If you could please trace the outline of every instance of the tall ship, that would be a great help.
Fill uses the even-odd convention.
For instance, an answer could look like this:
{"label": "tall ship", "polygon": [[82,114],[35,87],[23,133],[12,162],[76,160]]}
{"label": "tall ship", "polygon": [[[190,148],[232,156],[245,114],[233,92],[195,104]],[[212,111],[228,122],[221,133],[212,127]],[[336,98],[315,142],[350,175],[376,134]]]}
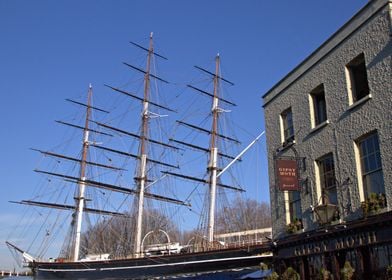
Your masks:
{"label": "tall ship", "polygon": [[[68,121],[56,121],[61,125],[73,131],[72,135],[80,138],[75,144],[65,138],[63,151],[79,147],[79,155],[58,152],[56,146],[53,150],[32,149],[43,155],[43,161],[48,161],[44,168],[34,169],[42,176],[43,186],[31,199],[13,202],[34,210],[33,215],[26,218],[36,230],[36,234],[26,230],[36,245],[27,245],[10,240],[7,244],[31,269],[37,279],[145,279],[157,277],[166,277],[254,266],[270,259],[270,245],[265,237],[269,232],[253,230],[253,234],[259,234],[258,238],[236,238],[226,232],[236,230],[231,218],[245,224],[249,218],[238,208],[242,201],[237,197],[246,190],[239,185],[237,175],[231,171],[261,134],[243,150],[242,145],[233,134],[224,134],[223,129],[230,125],[224,116],[236,105],[222,94],[222,84],[234,85],[221,75],[219,54],[215,59],[215,70],[194,66],[203,78],[185,86],[192,94],[181,92],[165,98],[160,93],[162,84],[170,84],[156,73],[156,60],[168,60],[154,50],[152,32],[147,47],[131,42],[144,56],[144,66],[124,63],[135,75],[122,86],[105,85],[112,96],[105,106],[95,106],[92,85],[88,88],[86,101],[67,99],[70,104],[85,113]],[[197,227],[193,229],[181,228],[179,224],[188,224],[196,215],[200,216]],[[203,99],[207,114],[203,116],[203,111],[195,108],[194,98]],[[190,105],[175,109],[171,107],[179,97],[187,100]],[[140,83],[135,92],[125,88],[132,82]],[[51,247],[57,248],[60,252],[56,258],[46,258],[47,254],[55,254]],[[190,152],[198,154],[195,161],[186,157]],[[231,154],[225,150],[236,146],[237,154]],[[204,177],[199,177],[194,174],[196,170],[202,170]],[[230,207],[231,200],[238,205],[234,208]],[[171,114],[181,116],[174,121]],[[230,178],[234,183],[226,183]],[[253,227],[249,220],[249,230]]]}

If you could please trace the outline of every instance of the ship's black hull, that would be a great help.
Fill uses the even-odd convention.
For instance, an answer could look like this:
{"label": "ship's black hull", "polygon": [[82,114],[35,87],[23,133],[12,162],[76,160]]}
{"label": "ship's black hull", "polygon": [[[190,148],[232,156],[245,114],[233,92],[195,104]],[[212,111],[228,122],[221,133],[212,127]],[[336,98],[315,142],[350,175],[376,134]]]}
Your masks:
{"label": "ship's black hull", "polygon": [[191,253],[145,258],[86,262],[78,262],[52,263],[36,262],[31,264],[36,279],[134,279],[145,279],[157,277],[197,273],[246,267],[258,265],[261,261],[268,261],[270,257],[260,255],[266,251],[266,247],[247,247],[249,248],[219,250],[200,253]]}

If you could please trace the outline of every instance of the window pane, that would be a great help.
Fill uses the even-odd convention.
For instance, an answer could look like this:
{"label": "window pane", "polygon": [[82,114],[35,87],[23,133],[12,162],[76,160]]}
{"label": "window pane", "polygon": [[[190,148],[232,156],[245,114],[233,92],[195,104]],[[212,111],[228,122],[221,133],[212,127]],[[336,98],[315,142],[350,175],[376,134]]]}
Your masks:
{"label": "window pane", "polygon": [[299,191],[290,191],[289,194],[289,202],[290,220],[292,221],[295,219],[302,219],[301,200]]}
{"label": "window pane", "polygon": [[361,156],[362,162],[362,169],[363,173],[368,173],[377,169],[381,168],[381,163],[379,147],[378,139],[377,134],[373,133],[367,137],[359,143],[360,147]]}
{"label": "window pane", "polygon": [[320,86],[319,86],[311,92],[311,94],[313,105],[314,111],[315,125],[317,125],[327,120],[326,104],[325,97],[324,87],[322,83]]}
{"label": "window pane", "polygon": [[373,261],[374,261],[376,270],[377,269],[386,268],[388,265],[392,263],[392,245],[379,245],[381,246],[373,247],[375,257]]}
{"label": "window pane", "polygon": [[290,107],[288,110],[284,111],[281,115],[283,122],[284,141],[289,141],[294,139],[294,129],[293,125],[292,112]]}
{"label": "window pane", "polygon": [[300,199],[300,193],[297,191],[290,191],[289,194],[289,198],[291,201],[295,201]]}
{"label": "window pane", "polygon": [[367,155],[368,153],[366,147],[365,143],[364,145],[363,143],[361,146],[361,154],[363,155]]}
{"label": "window pane", "polygon": [[362,139],[359,143],[359,147],[361,162],[362,178],[364,189],[365,195],[368,197],[372,193],[385,193],[384,183],[383,176],[380,153],[378,136],[377,133],[373,133]]}
{"label": "window pane", "polygon": [[301,206],[300,201],[296,201],[298,202],[294,203],[294,216],[298,218],[299,219],[301,219],[302,214],[301,211]]}
{"label": "window pane", "polygon": [[317,119],[318,123],[321,123],[325,121],[326,119],[326,105],[324,97],[324,95],[317,97]]}
{"label": "window pane", "polygon": [[381,158],[379,152],[376,157],[377,167],[377,169],[381,169],[382,167],[381,162]]}
{"label": "window pane", "polygon": [[324,204],[328,203],[337,204],[337,198],[336,181],[334,169],[334,163],[332,154],[328,154],[317,161],[319,169],[320,174],[320,183],[322,194],[322,203]]}
{"label": "window pane", "polygon": [[337,205],[338,203],[337,195],[336,191],[336,187],[335,189],[329,190],[326,191],[327,197],[328,195],[329,203]]}
{"label": "window pane", "polygon": [[366,150],[367,154],[375,153],[373,152],[375,151],[373,141],[374,143],[373,138],[374,138],[373,136],[369,138],[368,141],[365,141]]}
{"label": "window pane", "polygon": [[367,74],[364,54],[362,53],[350,62],[347,66],[349,70],[351,82],[351,87],[353,100],[354,102],[368,95],[369,94],[369,90]]}
{"label": "window pane", "polygon": [[374,172],[364,176],[364,185],[368,195],[370,195],[370,193],[377,193],[377,194],[381,193],[385,193],[384,187],[384,183],[382,170],[381,170]]}
{"label": "window pane", "polygon": [[371,170],[370,168],[370,164],[369,159],[370,158],[366,157],[362,160],[364,160],[364,168],[363,172],[366,173],[370,171]]}
{"label": "window pane", "polygon": [[377,168],[376,159],[376,155],[374,154],[370,154],[368,158],[368,161],[369,165],[368,170],[376,170]]}

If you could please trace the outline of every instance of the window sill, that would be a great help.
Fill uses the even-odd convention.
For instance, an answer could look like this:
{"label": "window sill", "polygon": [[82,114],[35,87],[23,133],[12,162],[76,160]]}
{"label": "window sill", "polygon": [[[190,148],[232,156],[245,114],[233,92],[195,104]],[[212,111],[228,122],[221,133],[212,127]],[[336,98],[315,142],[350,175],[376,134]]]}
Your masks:
{"label": "window sill", "polygon": [[359,100],[355,102],[348,107],[348,111],[350,111],[359,106],[365,103],[373,97],[371,96],[373,95],[369,94],[365,96]]}
{"label": "window sill", "polygon": [[365,218],[369,217],[374,216],[388,212],[389,212],[388,207],[385,206],[384,208],[381,208],[377,210],[372,210],[367,212],[366,215],[364,212],[363,217]]}
{"label": "window sill", "polygon": [[275,152],[280,153],[288,149],[293,146],[296,142],[294,139],[289,142],[286,142],[286,141],[282,143],[281,142],[281,146],[277,149],[277,151]]}
{"label": "window sill", "polygon": [[289,235],[296,235],[301,234],[305,232],[304,228],[294,231],[286,231],[286,234]]}
{"label": "window sill", "polygon": [[331,122],[327,119],[327,120],[319,124],[313,128],[311,130],[309,133],[310,134],[312,134],[326,126]]}

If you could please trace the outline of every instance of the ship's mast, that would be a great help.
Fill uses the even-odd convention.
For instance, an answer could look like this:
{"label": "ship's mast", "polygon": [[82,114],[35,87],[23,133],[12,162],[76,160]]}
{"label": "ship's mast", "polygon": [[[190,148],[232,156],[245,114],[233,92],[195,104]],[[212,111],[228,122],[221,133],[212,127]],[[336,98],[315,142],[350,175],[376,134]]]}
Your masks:
{"label": "ship's mast", "polygon": [[[147,164],[150,163],[172,169],[179,169],[179,166],[148,157],[147,158],[149,143],[174,150],[179,150],[179,148],[170,144],[149,137],[149,120],[151,116],[158,117],[164,116],[150,112],[149,106],[172,112],[176,111],[168,107],[150,100],[150,78],[169,84],[169,82],[150,73],[153,54],[161,59],[168,60],[163,56],[154,52],[153,47],[152,33],[150,34],[149,48],[145,48],[137,43],[129,42],[148,53],[146,69],[142,69],[124,62],[123,64],[144,75],[144,96],[142,97],[122,89],[106,85],[109,88],[126,96],[142,102],[141,123],[141,133],[134,133],[91,120],[91,112],[94,110],[105,113],[109,112],[99,108],[91,106],[92,94],[92,86],[89,87],[87,104],[69,99],[65,99],[74,104],[87,108],[84,126],[61,121],[55,121],[63,125],[83,130],[83,149],[81,158],[37,149],[33,149],[43,155],[79,163],[80,167],[79,176],[72,176],[68,174],[58,173],[37,169],[33,171],[46,175],[61,178],[70,183],[74,183],[78,185],[75,201],[73,205],[30,200],[12,201],[12,203],[69,211],[73,211],[71,241],[63,244],[62,254],[64,252],[67,258],[75,262],[79,261],[80,255],[81,234],[83,215],[85,213],[123,217],[126,214],[115,211],[108,211],[86,207],[85,191],[87,187],[108,190],[119,193],[136,196],[136,230],[134,236],[134,243],[133,254],[137,257],[142,256],[141,244],[142,230],[142,220],[144,204],[144,199],[156,200],[189,207],[189,202],[183,201],[146,191],[148,179],[147,174]],[[92,162],[87,159],[90,147],[138,160],[138,165],[135,172],[136,189],[98,181],[86,177],[86,170],[88,165],[120,171],[125,169],[97,162]],[[138,139],[139,139],[139,149],[137,154],[110,148],[89,141],[89,134],[93,133],[111,137],[115,136],[108,132],[110,131]],[[103,131],[90,128],[91,123],[108,131]]]}
{"label": "ship's mast", "polygon": [[78,261],[80,248],[81,232],[83,215],[83,211],[85,203],[86,173],[87,159],[88,150],[89,142],[89,122],[91,111],[92,85],[91,87],[91,83],[88,90],[88,94],[86,110],[86,114],[83,139],[83,144],[82,159],[80,163],[80,168],[79,187],[78,196],[74,199],[76,199],[76,207],[75,211],[76,221],[76,230],[74,244],[73,261]]}
{"label": "ship's mast", "polygon": [[137,257],[141,256],[142,222],[143,217],[144,201],[144,196],[146,180],[147,145],[149,121],[149,110],[148,112],[149,104],[150,78],[150,69],[151,59],[153,52],[153,33],[151,33],[147,58],[147,62],[145,74],[144,79],[144,91],[143,108],[141,118],[142,122],[142,126],[140,138],[140,146],[139,153],[140,157],[139,170],[139,176],[136,178],[138,186],[138,201],[137,214],[136,227],[134,247],[134,256]]}
{"label": "ship's mast", "polygon": [[212,113],[213,120],[212,121],[211,139],[210,146],[210,160],[208,168],[210,176],[210,199],[209,204],[208,227],[208,241],[212,242],[214,238],[215,214],[216,195],[217,177],[217,170],[218,150],[217,143],[218,123],[219,109],[218,105],[219,101],[219,74],[220,58],[218,53],[215,60],[215,72],[214,81]]}

